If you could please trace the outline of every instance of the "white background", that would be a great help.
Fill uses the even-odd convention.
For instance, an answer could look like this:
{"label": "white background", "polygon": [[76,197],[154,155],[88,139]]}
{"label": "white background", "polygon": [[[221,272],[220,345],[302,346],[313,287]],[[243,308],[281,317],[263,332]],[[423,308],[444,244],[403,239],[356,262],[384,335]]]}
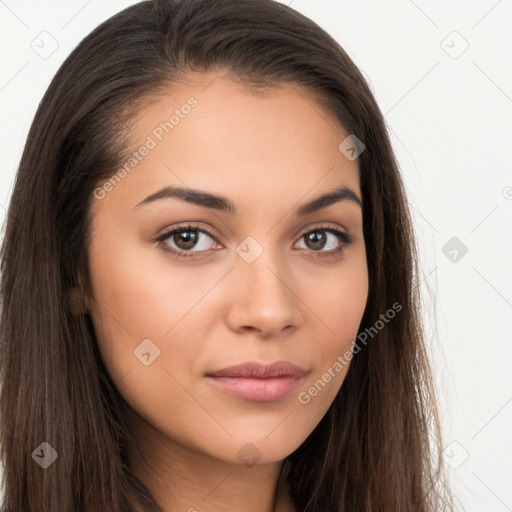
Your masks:
{"label": "white background", "polygon": [[[391,1],[285,0],[290,5],[315,21],[337,39],[366,76],[387,121],[411,202],[422,255],[422,290],[426,298],[425,319],[438,387],[445,438],[445,455],[457,495],[467,511],[512,511],[512,342],[512,141],[512,0],[458,1],[395,0]],[[136,2],[119,0],[46,0],[42,2],[22,0],[0,0],[0,111],[1,119],[0,222],[3,226],[13,181],[27,133],[41,97],[64,59],[86,34],[114,13]],[[467,253],[454,262],[453,243],[467,246]]]}

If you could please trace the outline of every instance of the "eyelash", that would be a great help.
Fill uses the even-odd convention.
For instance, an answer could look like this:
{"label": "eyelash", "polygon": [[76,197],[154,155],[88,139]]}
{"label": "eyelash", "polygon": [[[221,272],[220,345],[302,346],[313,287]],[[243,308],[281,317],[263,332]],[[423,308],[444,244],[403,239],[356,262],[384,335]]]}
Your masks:
{"label": "eyelash", "polygon": [[[185,258],[196,259],[204,257],[196,255],[209,251],[194,251],[178,250],[170,247],[164,243],[169,237],[176,233],[188,231],[196,231],[201,232],[207,235],[215,241],[215,235],[207,229],[201,228],[189,223],[185,223],[165,232],[154,241],[160,243],[162,250],[168,253],[172,253],[175,258]],[[335,235],[342,244],[336,249],[328,251],[310,251],[321,257],[334,258],[345,251],[345,247],[354,241],[353,237],[349,234],[340,230],[330,224],[310,229],[302,233],[299,238],[300,239],[311,233],[322,231],[328,232]]]}

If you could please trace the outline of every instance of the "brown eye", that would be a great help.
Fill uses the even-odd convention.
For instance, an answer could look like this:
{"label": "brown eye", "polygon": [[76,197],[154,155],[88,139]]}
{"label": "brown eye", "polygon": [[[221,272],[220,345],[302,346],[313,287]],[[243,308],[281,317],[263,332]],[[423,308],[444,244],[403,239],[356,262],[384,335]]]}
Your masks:
{"label": "brown eye", "polygon": [[[156,241],[160,242],[162,250],[172,254],[178,258],[200,258],[207,254],[216,242],[214,235],[207,230],[188,224],[167,231],[159,237]],[[305,248],[321,257],[335,257],[344,251],[344,247],[353,242],[352,236],[345,232],[330,226],[326,226],[307,231],[301,235],[300,241],[305,241]]]}
{"label": "brown eye", "polygon": [[345,246],[353,242],[353,237],[347,233],[331,227],[320,227],[313,230],[308,231],[301,236],[301,240],[305,241],[306,248],[311,250],[311,251],[319,253],[319,256],[335,256],[342,252]]}
{"label": "brown eye", "polygon": [[177,245],[179,249],[185,249],[183,250],[191,249],[196,245],[199,238],[196,230],[180,230],[178,231],[174,231],[172,237],[173,242]]}
{"label": "brown eye", "polygon": [[306,241],[306,245],[313,250],[322,249],[325,245],[327,241],[327,237],[324,232],[320,231],[314,231],[304,235]]}
{"label": "brown eye", "polygon": [[161,235],[156,241],[160,242],[162,249],[167,252],[172,253],[177,257],[194,258],[201,257],[200,253],[205,253],[209,251],[211,245],[216,243],[212,233],[191,225],[184,225],[168,231]]}

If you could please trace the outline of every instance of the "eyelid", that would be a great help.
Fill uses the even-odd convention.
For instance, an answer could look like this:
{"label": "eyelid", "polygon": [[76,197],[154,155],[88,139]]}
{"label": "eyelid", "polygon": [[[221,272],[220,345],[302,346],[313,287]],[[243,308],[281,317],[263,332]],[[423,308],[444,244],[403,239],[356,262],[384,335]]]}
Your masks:
{"label": "eyelid", "polygon": [[350,236],[348,232],[343,228],[339,225],[327,222],[325,223],[315,224],[311,227],[306,228],[300,232],[299,239],[306,234],[316,230],[324,230],[329,231],[330,229],[344,234],[348,237]]}
{"label": "eyelid", "polygon": [[[191,230],[201,232],[209,236],[213,241],[217,243],[217,235],[212,228],[203,228],[193,222],[185,222],[169,228],[165,228],[154,240],[155,244],[157,242],[163,246],[167,244],[163,243],[175,232]],[[210,250],[196,251],[189,251],[181,250],[170,247],[161,247],[166,253],[171,253],[176,257],[187,258],[191,260],[203,257],[198,255],[211,252]]]}
{"label": "eyelid", "polygon": [[158,241],[164,240],[170,236],[174,231],[186,230],[188,229],[202,232],[213,238],[215,237],[220,238],[220,234],[212,228],[201,227],[201,225],[193,221],[189,222],[185,222],[177,224],[177,225],[165,228],[158,233],[153,241],[157,242]]}
{"label": "eyelid", "polygon": [[[303,238],[306,234],[316,231],[324,231],[332,233],[339,241],[341,245],[338,249],[327,251],[309,251],[321,257],[335,256],[337,252],[342,252],[346,246],[354,242],[354,237],[348,231],[336,224],[327,222],[314,225],[303,229],[298,236],[298,241]],[[209,236],[214,242],[219,243],[217,240],[218,236],[216,230],[209,228],[204,228],[193,222],[184,222],[172,227],[166,228],[158,234],[153,241],[162,243],[171,236],[174,232],[190,230],[201,232]],[[208,253],[212,250],[194,251],[180,250],[168,247],[163,249],[166,252],[174,253],[178,257],[201,258],[200,254]],[[190,253],[194,256],[185,256]]]}

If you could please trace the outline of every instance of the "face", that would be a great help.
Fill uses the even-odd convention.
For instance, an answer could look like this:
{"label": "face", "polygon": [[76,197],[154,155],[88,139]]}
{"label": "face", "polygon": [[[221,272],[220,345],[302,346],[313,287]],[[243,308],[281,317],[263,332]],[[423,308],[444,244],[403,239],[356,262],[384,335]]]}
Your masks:
{"label": "face", "polygon": [[[256,95],[223,77],[204,75],[191,85],[175,87],[141,112],[131,134],[134,156],[119,166],[118,177],[96,189],[92,205],[93,219],[89,257],[93,295],[87,301],[105,366],[124,399],[152,430],[172,444],[217,459],[238,464],[248,459],[260,463],[279,461],[299,447],[326,413],[340,388],[351,360],[344,355],[350,352],[367,303],[368,283],[357,160],[350,160],[337,148],[349,134],[305,93],[289,87],[272,90],[266,96]],[[268,364],[280,361],[291,363],[303,370],[296,375],[284,366],[280,376],[208,376],[228,367],[248,362]],[[315,199],[341,191],[322,203]]]}

